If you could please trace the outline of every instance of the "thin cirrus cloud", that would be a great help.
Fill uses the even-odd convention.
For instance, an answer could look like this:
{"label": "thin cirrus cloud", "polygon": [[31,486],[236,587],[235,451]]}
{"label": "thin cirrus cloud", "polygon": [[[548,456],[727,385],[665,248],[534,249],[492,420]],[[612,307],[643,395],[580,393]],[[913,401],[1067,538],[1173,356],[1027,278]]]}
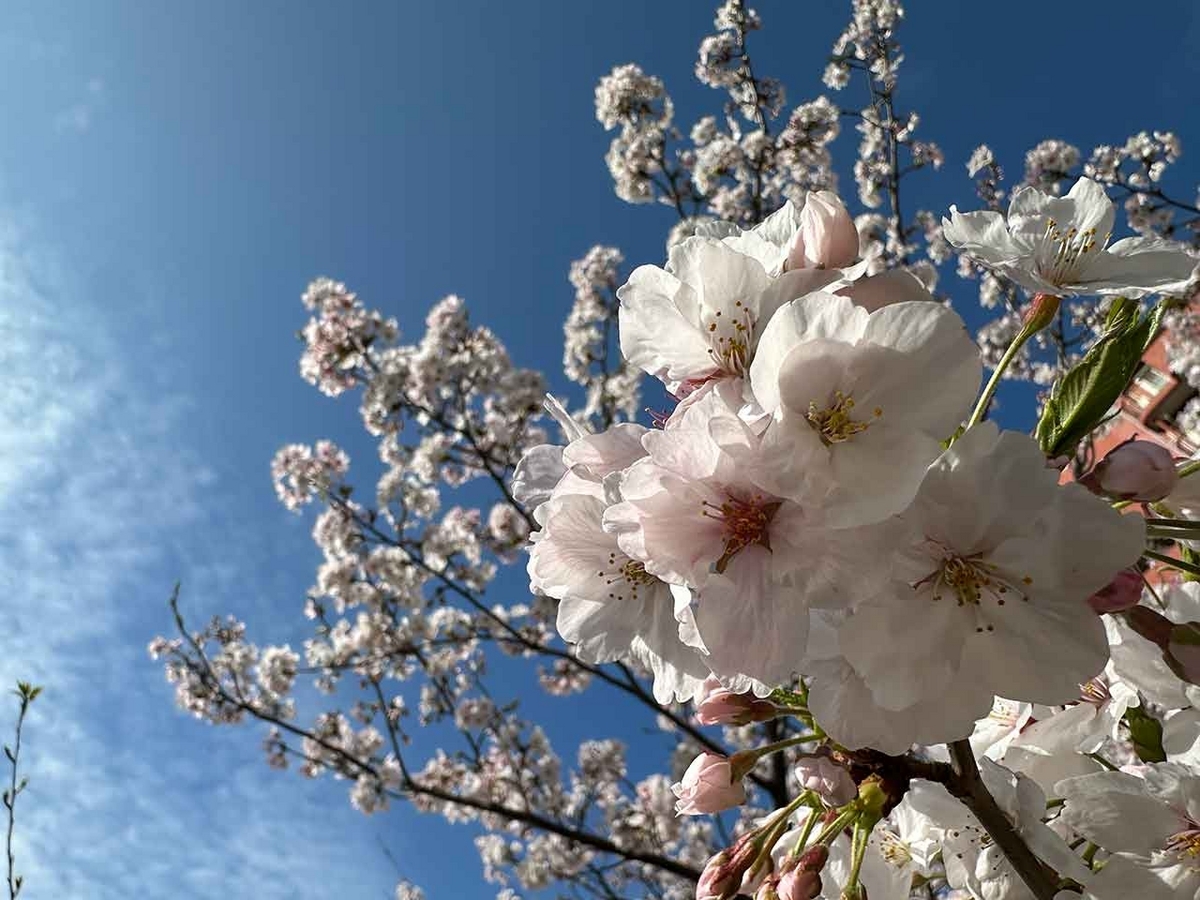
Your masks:
{"label": "thin cirrus cloud", "polygon": [[[18,229],[0,224],[0,554],[0,689],[23,678],[45,686],[28,719],[21,766],[31,780],[17,807],[17,870],[26,877],[25,900],[159,896],[187,898],[323,898],[332,882],[344,896],[382,896],[378,850],[353,829],[337,829],[336,805],[344,804],[344,786],[271,775],[250,735],[207,728],[174,711],[160,669],[145,658],[148,639],[168,626],[165,595],[177,575],[194,585],[219,585],[228,579],[204,548],[215,544],[218,481],[187,448],[184,420],[194,404],[139,370],[135,377],[99,310],[66,301],[54,265],[31,251]],[[15,699],[0,693],[0,729],[8,731],[15,715]]]}
{"label": "thin cirrus cloud", "polygon": [[54,118],[55,129],[60,132],[84,133],[91,128],[105,95],[105,85],[101,78],[92,78],[86,83],[82,98],[56,114]]}

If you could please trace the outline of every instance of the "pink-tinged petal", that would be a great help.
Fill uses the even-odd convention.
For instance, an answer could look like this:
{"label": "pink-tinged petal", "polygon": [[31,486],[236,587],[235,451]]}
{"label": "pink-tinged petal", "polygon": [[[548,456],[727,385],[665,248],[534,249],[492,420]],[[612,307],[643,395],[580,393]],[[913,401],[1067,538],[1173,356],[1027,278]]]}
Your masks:
{"label": "pink-tinged petal", "polygon": [[859,237],[853,221],[839,198],[830,191],[808,192],[804,207],[800,212],[798,232],[789,251],[787,269],[818,268],[838,268],[850,265],[858,257]]}
{"label": "pink-tinged petal", "polygon": [[647,453],[641,439],[650,429],[634,423],[620,423],[598,434],[586,435],[570,443],[562,452],[563,462],[569,467],[583,465],[593,476],[601,478],[611,473],[623,470]]}
{"label": "pink-tinged petal", "polygon": [[728,758],[720,755],[706,752],[699,755],[688,768],[680,782],[672,786],[672,790],[679,799],[676,805],[676,815],[697,815],[717,813],[746,803],[746,796],[741,780],[734,781],[731,764]]}
{"label": "pink-tinged petal", "polygon": [[[631,274],[628,282],[617,292],[620,299],[619,329],[621,352],[629,363],[666,382],[669,390],[688,378],[698,378],[714,368],[709,352],[709,344],[702,332],[697,299],[694,290],[674,276],[654,266],[641,266]],[[670,340],[662,340],[663,335],[670,335]]]}

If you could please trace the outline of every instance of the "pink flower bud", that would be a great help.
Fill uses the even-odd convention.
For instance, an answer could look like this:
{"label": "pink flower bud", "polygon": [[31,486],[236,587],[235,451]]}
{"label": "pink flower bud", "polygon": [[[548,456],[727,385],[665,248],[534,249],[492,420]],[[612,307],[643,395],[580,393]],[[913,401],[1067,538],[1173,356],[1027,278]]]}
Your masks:
{"label": "pink flower bud", "polygon": [[754,697],[752,693],[736,694],[723,687],[717,679],[710,676],[704,683],[705,694],[698,704],[696,710],[697,720],[703,725],[744,725],[752,722],[765,721],[774,718],[778,715],[778,710],[770,701]]}
{"label": "pink flower bud", "polygon": [[808,848],[799,856],[796,868],[801,871],[818,872],[822,870],[828,861],[829,857],[829,851],[827,845],[818,844]]}
{"label": "pink flower bud", "polygon": [[822,881],[818,871],[808,871],[798,868],[785,874],[780,878],[778,886],[778,900],[812,900],[819,897],[822,891]]}
{"label": "pink flower bud", "polygon": [[756,843],[747,835],[740,840],[731,848],[724,849],[710,859],[703,870],[697,886],[696,900],[728,900],[739,893],[742,883],[743,875],[756,858],[758,851]]}
{"label": "pink flower bud", "polygon": [[1124,500],[1155,501],[1163,499],[1174,487],[1178,478],[1173,458],[1169,450],[1153,441],[1135,441],[1123,443],[1108,453],[1084,480],[1084,485],[1108,496]]}
{"label": "pink flower bud", "polygon": [[671,787],[678,800],[675,807],[677,815],[711,814],[745,804],[746,796],[741,780],[734,780],[731,762],[726,756],[705,752],[697,757],[687,769],[681,781]]}
{"label": "pink flower bud", "polygon": [[754,900],[782,900],[778,890],[779,880],[778,876],[771,876],[762,882],[753,895]]}
{"label": "pink flower bud", "polygon": [[835,807],[840,807],[854,800],[858,795],[858,787],[846,770],[826,757],[804,757],[797,764],[796,773],[797,779],[803,789],[814,791],[828,804]]}
{"label": "pink flower bud", "polygon": [[785,265],[786,270],[806,268],[838,268],[850,265],[857,259],[859,251],[859,236],[853,221],[839,198],[830,191],[808,192],[799,217],[799,230],[794,240]]}
{"label": "pink flower bud", "polygon": [[1125,611],[1137,605],[1143,593],[1143,580],[1141,575],[1133,570],[1128,569],[1120,571],[1109,584],[1088,598],[1088,603],[1096,613],[1113,613]]}

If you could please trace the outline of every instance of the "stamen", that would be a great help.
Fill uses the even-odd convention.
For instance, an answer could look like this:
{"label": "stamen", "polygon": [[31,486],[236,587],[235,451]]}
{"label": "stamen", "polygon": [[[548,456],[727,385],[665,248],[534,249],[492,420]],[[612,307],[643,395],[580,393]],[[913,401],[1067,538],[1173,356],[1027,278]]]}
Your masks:
{"label": "stamen", "polygon": [[1080,685],[1081,701],[1092,704],[1098,708],[1111,699],[1111,694],[1107,685],[1099,676]]}
{"label": "stamen", "polygon": [[614,551],[609,554],[607,567],[597,572],[597,577],[603,579],[606,585],[612,587],[608,594],[608,599],[616,601],[627,599],[638,600],[639,589],[657,583],[659,579],[646,572],[643,563],[625,557]]}
{"label": "stamen", "polygon": [[651,420],[651,428],[663,429],[672,414],[668,411],[662,410],[657,410],[648,406],[645,411],[649,416]]}
{"label": "stamen", "polygon": [[724,551],[713,566],[716,572],[723,573],[734,556],[746,547],[758,545],[770,550],[768,527],[782,503],[757,493],[747,500],[730,495],[719,505],[702,501],[702,515],[721,521],[723,525]]}
{"label": "stamen", "polygon": [[1112,234],[1105,235],[1102,241],[1098,242],[1094,227],[1081,232],[1073,227],[1064,233],[1060,230],[1054,220],[1049,219],[1038,253],[1040,274],[1053,284],[1062,285],[1076,280],[1084,267],[1089,254],[1103,250]]}
{"label": "stamen", "polygon": [[719,373],[726,377],[743,377],[746,373],[750,359],[750,345],[753,338],[755,319],[751,312],[739,299],[734,305],[736,314],[732,318],[721,320],[721,311],[714,312],[712,320],[706,326],[710,336],[710,348],[707,352],[718,368]]}
{"label": "stamen", "polygon": [[1189,827],[1170,836],[1166,842],[1165,849],[1176,853],[1187,861],[1194,864],[1200,857],[1200,826],[1189,818],[1184,821]]}
{"label": "stamen", "polygon": [[[1034,581],[1029,575],[1014,577],[984,559],[982,554],[962,556],[935,540],[928,539],[929,550],[938,562],[938,568],[929,575],[912,585],[914,589],[927,585],[931,588],[932,600],[936,602],[943,599],[947,590],[953,594],[959,607],[975,606],[980,609],[985,603],[1001,607],[1014,597],[1024,602],[1029,600],[1028,589]],[[976,632],[982,633],[996,630],[991,623],[976,626]]]}
{"label": "stamen", "polygon": [[[851,415],[855,405],[852,397],[837,390],[834,394],[834,402],[823,409],[818,409],[816,401],[811,401],[806,416],[807,421],[818,433],[826,446],[851,440],[854,436],[867,430],[873,422],[854,420]],[[872,419],[879,419],[883,413],[882,408],[876,407],[872,412]]]}
{"label": "stamen", "polygon": [[912,854],[909,846],[900,839],[898,835],[886,828],[877,826],[876,833],[880,838],[880,851],[885,861],[900,869],[905,866],[912,860]]}

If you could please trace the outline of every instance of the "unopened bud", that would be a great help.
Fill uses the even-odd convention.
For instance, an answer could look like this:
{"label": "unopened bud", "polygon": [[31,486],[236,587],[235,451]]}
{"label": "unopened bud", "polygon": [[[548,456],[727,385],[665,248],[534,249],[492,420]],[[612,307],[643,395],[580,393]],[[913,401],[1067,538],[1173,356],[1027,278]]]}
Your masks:
{"label": "unopened bud", "polygon": [[1029,334],[1037,333],[1053,322],[1058,313],[1061,303],[1060,297],[1043,293],[1037,293],[1024,313],[1023,331]]}
{"label": "unopened bud", "polygon": [[741,779],[748,769],[739,772],[733,764],[737,757],[731,759],[719,754],[703,752],[693,760],[680,782],[672,785],[672,790],[678,799],[676,805],[676,815],[696,815],[716,813],[738,806],[746,802],[745,792]]}
{"label": "unopened bud", "polygon": [[752,835],[746,835],[735,843],[733,847],[724,849],[710,859],[703,870],[697,886],[697,900],[728,900],[738,894],[742,883],[743,876],[758,855],[759,848]]}
{"label": "unopened bud", "polygon": [[828,861],[829,857],[829,851],[827,846],[823,844],[817,844],[805,850],[798,858],[796,869],[801,871],[818,872],[822,870]]}
{"label": "unopened bud", "polygon": [[830,806],[839,807],[849,803],[858,795],[857,787],[847,770],[826,757],[804,757],[797,763],[796,774],[798,782],[804,789],[815,792]]}
{"label": "unopened bud", "polygon": [[781,876],[778,886],[778,900],[812,900],[820,896],[823,887],[820,873],[813,871],[806,871],[798,868]]}
{"label": "unopened bud", "polygon": [[859,252],[859,236],[853,220],[839,198],[830,191],[808,192],[800,217],[799,230],[794,240],[785,265],[786,270],[806,268],[842,268],[854,262]]}
{"label": "unopened bud", "polygon": [[697,720],[703,725],[744,725],[754,722],[768,721],[775,718],[780,714],[778,708],[768,700],[758,698],[750,693],[735,693],[722,686],[718,680],[710,676],[704,683],[705,694],[696,707]]}
{"label": "unopened bud", "polygon": [[1169,450],[1154,442],[1132,440],[1120,445],[1108,453],[1081,482],[1090,489],[1116,499],[1148,502],[1161,500],[1173,490],[1178,480],[1174,459]]}
{"label": "unopened bud", "polygon": [[779,891],[779,878],[776,876],[771,876],[764,880],[753,895],[755,900],[783,900]]}
{"label": "unopened bud", "polygon": [[1087,602],[1097,614],[1122,612],[1137,606],[1143,593],[1143,579],[1140,573],[1131,569],[1125,569],[1118,573],[1109,584],[1089,597]]}
{"label": "unopened bud", "polygon": [[731,851],[727,848],[710,858],[703,870],[697,885],[696,900],[725,900],[736,895],[736,891],[741,881],[740,874],[735,878],[729,873],[729,864],[732,856]]}

